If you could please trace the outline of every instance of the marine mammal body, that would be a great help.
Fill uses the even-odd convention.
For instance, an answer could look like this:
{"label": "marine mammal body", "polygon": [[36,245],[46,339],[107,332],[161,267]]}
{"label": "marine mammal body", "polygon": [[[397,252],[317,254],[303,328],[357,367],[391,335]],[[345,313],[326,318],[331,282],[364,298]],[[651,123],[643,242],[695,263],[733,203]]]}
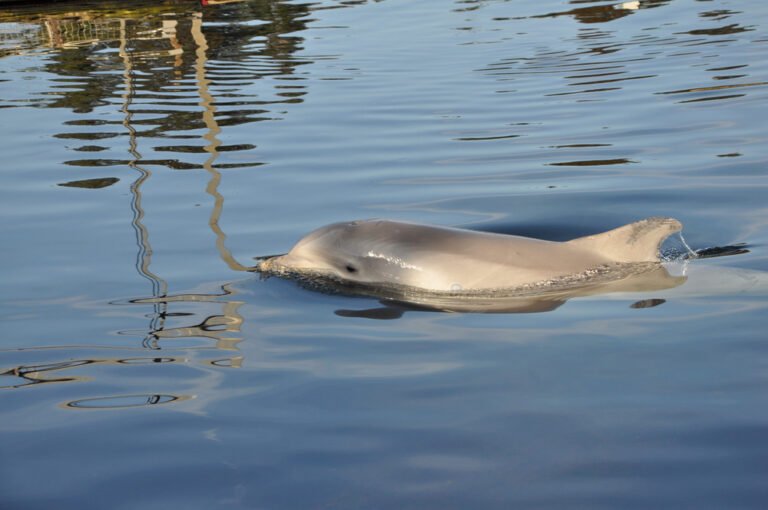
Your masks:
{"label": "marine mammal body", "polygon": [[270,258],[261,262],[256,269],[262,273],[325,279],[372,288],[383,288],[449,294],[494,294],[502,290],[540,289],[554,286],[577,286],[590,280],[590,276],[620,274],[633,266],[656,267],[660,261],[659,246],[670,235],[681,230],[681,222],[671,218],[649,218],[599,234],[579,238],[565,242],[556,242],[517,236],[388,220],[365,220],[337,223],[320,228],[303,237],[287,254]]}

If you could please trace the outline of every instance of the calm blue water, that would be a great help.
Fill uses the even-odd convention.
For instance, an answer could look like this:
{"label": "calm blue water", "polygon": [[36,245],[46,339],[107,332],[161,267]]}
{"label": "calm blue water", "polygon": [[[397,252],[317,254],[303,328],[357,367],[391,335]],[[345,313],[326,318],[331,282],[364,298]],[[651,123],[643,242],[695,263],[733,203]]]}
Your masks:
{"label": "calm blue water", "polygon": [[[0,215],[0,318],[0,509],[35,509],[589,508],[765,508],[768,471],[768,250],[768,5],[762,0],[642,0],[622,4],[590,0],[274,2],[258,0],[200,7],[195,1],[0,5]],[[687,284],[666,292],[577,297],[547,313],[467,314],[383,309],[377,300],[322,294],[243,271],[258,256],[286,252],[300,236],[327,222],[382,217],[563,240],[602,231],[654,214],[682,220],[686,241],[695,249],[746,243],[749,253],[692,261]]]}

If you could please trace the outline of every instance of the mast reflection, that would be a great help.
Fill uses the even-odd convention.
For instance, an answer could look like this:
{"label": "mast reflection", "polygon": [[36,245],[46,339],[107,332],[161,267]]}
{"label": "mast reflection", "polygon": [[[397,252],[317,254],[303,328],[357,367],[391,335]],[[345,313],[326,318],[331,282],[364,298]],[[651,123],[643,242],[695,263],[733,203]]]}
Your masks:
{"label": "mast reflection", "polygon": [[[161,379],[161,384],[136,380],[118,394],[98,393],[98,385],[89,385],[88,395],[77,390],[60,407],[68,409],[97,409],[154,405],[189,400],[217,385],[222,368],[240,368],[244,359],[237,345],[242,341],[242,304],[228,284],[197,293],[174,290],[173,278],[158,267],[159,244],[169,241],[153,230],[153,202],[145,200],[163,181],[157,177],[169,172],[203,170],[207,178],[197,192],[213,200],[206,224],[194,227],[213,234],[219,258],[233,271],[245,271],[226,246],[227,237],[221,224],[225,201],[221,188],[223,168],[247,168],[262,165],[253,155],[256,144],[224,145],[222,133],[229,126],[268,121],[289,113],[288,105],[301,103],[304,88],[294,71],[306,62],[294,57],[303,40],[293,34],[303,29],[310,7],[265,0],[246,2],[205,2],[219,7],[202,7],[195,3],[140,1],[129,4],[105,1],[87,11],[72,12],[66,4],[51,4],[41,7],[22,6],[0,13],[0,24],[10,22],[16,31],[0,39],[0,58],[31,52],[47,52],[41,70],[54,77],[51,89],[35,106],[67,110],[76,115],[55,135],[79,156],[63,163],[69,167],[111,169],[115,173],[94,179],[61,179],[64,187],[79,186],[97,190],[121,181],[129,183],[130,224],[135,238],[135,271],[150,287],[142,298],[114,302],[113,306],[124,305],[150,307],[140,326],[117,332],[121,337],[139,335],[134,348],[105,345],[104,349],[143,352],[150,355],[83,353],[79,359],[58,362],[37,350],[1,373],[5,388],[26,388],[57,383],[90,382],[103,377],[103,367],[122,372],[138,364],[186,367],[197,375],[181,380]],[[295,80],[289,96],[273,78]],[[265,23],[239,23],[243,20],[259,20]],[[225,160],[238,153],[235,162]]]}

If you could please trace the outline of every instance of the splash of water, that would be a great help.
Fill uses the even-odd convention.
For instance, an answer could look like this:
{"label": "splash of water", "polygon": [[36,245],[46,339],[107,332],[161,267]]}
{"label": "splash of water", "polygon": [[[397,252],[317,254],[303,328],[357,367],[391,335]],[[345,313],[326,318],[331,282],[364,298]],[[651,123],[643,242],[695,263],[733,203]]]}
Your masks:
{"label": "splash of water", "polygon": [[698,258],[698,253],[692,249],[683,236],[681,232],[679,232],[676,237],[679,241],[679,245],[662,251],[661,258],[662,262],[676,262],[684,264],[693,259]]}
{"label": "splash of water", "polygon": [[681,231],[680,233],[679,231],[678,235],[681,242],[687,251],[688,252],[686,258],[687,260],[692,259],[694,259],[698,257],[698,253],[691,248],[686,241]]}

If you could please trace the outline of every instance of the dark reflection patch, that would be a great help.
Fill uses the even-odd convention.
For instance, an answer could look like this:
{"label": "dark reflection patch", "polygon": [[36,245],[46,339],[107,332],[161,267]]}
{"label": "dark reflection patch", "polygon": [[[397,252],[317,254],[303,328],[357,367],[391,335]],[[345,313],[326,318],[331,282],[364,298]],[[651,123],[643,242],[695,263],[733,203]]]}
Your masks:
{"label": "dark reflection patch", "polygon": [[190,397],[179,396],[164,394],[144,394],[140,395],[132,395],[90,398],[72,401],[65,403],[63,407],[81,409],[109,409],[128,408],[148,406],[171,403],[176,401],[188,399]]}
{"label": "dark reflection patch", "polygon": [[[205,146],[185,145],[178,145],[176,146],[159,146],[154,148],[155,151],[160,152],[196,153],[205,153],[211,150]],[[229,152],[255,149],[257,147],[252,144],[239,144],[235,145],[222,145],[215,148],[219,152]]]}
{"label": "dark reflection patch", "polygon": [[168,363],[172,363],[178,361],[174,358],[166,357],[157,357],[153,358],[127,358],[116,361],[121,364],[127,364],[131,365],[138,364],[145,364]]}
{"label": "dark reflection patch", "polygon": [[637,162],[624,158],[618,158],[616,159],[588,160],[580,161],[572,161],[566,162],[550,163],[551,166],[594,166],[617,165],[623,164],[636,163]]}
{"label": "dark reflection patch", "polygon": [[696,258],[709,258],[745,254],[750,252],[746,243],[740,243],[732,245],[719,246],[701,249],[696,251]]}
{"label": "dark reflection patch", "polygon": [[81,180],[71,181],[63,183],[59,183],[58,186],[67,187],[72,187],[90,189],[98,189],[107,187],[119,182],[118,178],[107,177],[109,178],[97,178]]}
{"label": "dark reflection patch", "polygon": [[86,145],[72,149],[79,152],[99,152],[103,151],[108,150],[108,148],[103,146],[95,145]]}
{"label": "dark reflection patch", "polygon": [[647,299],[638,301],[629,306],[631,308],[635,309],[639,309],[650,308],[655,307],[665,303],[666,301],[665,299],[657,298]]}

